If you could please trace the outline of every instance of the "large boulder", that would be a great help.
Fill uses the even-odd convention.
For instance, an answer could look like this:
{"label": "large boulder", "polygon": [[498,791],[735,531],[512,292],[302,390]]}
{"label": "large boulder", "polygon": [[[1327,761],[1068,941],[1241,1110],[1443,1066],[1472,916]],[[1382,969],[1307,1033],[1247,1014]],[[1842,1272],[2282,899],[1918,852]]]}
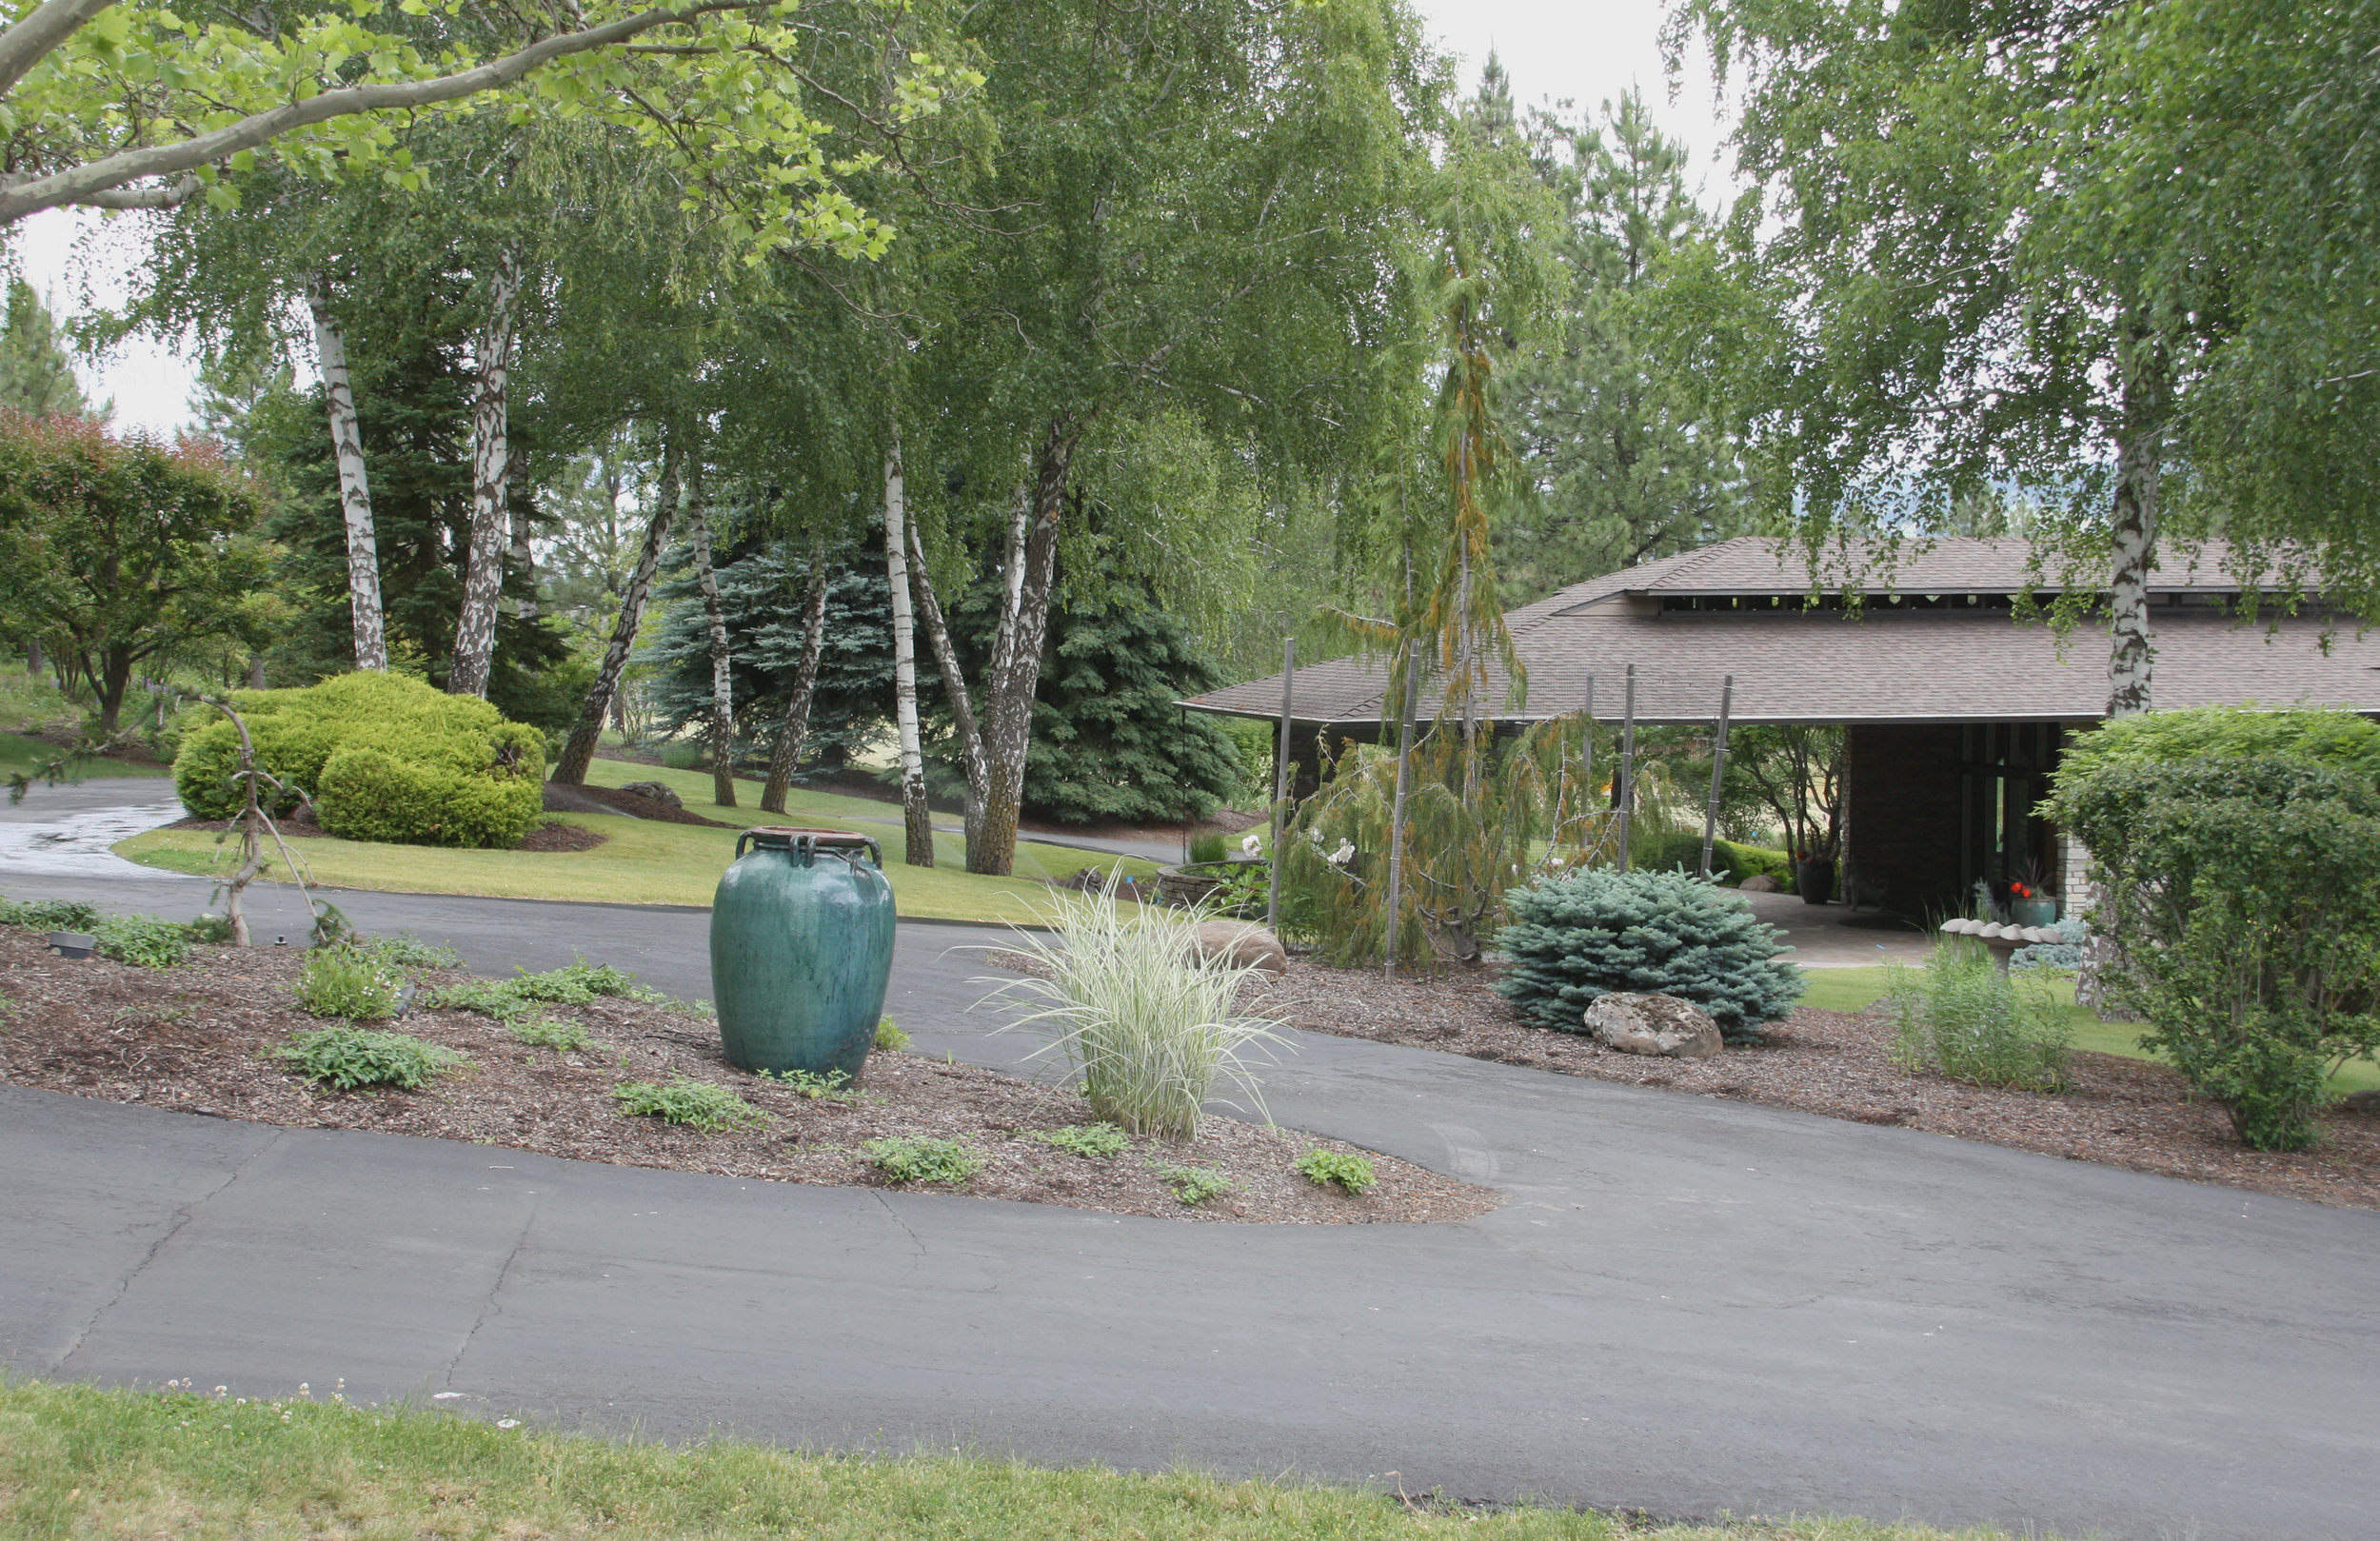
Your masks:
{"label": "large boulder", "polygon": [[1583,1020],[1590,1036],[1617,1052],[1690,1059],[1713,1058],[1722,1051],[1723,1036],[1714,1019],[1690,1001],[1670,995],[1617,992],[1600,996],[1586,1008]]}
{"label": "large boulder", "polygon": [[1257,969],[1278,976],[1286,974],[1287,959],[1284,946],[1274,933],[1262,925],[1243,921],[1217,919],[1202,922],[1192,928],[1189,940],[1192,954],[1200,960],[1221,957],[1239,967]]}
{"label": "large boulder", "polygon": [[624,784],[619,790],[625,793],[642,797],[668,807],[679,808],[684,806],[682,798],[676,791],[664,783],[652,780],[641,780]]}
{"label": "large boulder", "polygon": [[1765,874],[1755,874],[1743,879],[1737,890],[1746,893],[1772,893],[1780,891],[1780,885],[1775,878]]}

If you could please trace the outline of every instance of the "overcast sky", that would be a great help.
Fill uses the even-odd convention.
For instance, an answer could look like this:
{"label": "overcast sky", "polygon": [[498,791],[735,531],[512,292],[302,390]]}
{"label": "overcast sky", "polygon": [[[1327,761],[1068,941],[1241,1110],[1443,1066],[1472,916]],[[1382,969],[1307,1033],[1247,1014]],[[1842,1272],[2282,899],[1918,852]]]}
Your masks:
{"label": "overcast sky", "polygon": [[[1441,47],[1461,57],[1463,89],[1473,89],[1491,48],[1498,53],[1521,104],[1568,99],[1590,110],[1635,85],[1642,89],[1657,124],[1694,151],[1695,179],[1707,202],[1727,183],[1717,156],[1720,135],[1705,73],[1692,69],[1673,97],[1657,47],[1664,9],[1658,0],[1413,0]],[[88,211],[51,211],[22,223],[10,235],[24,274],[64,316],[122,299],[126,275],[143,260],[139,247]],[[169,433],[189,422],[190,365],[163,345],[136,341],[84,367],[86,389],[96,401],[114,400],[116,425]]]}

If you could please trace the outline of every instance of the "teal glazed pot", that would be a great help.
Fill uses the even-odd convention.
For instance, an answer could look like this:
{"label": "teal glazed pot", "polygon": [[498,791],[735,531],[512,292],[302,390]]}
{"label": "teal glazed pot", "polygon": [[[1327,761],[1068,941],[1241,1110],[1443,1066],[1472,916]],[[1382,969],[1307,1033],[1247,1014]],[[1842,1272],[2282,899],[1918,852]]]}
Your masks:
{"label": "teal glazed pot", "polygon": [[717,885],[710,932],[713,994],[725,1057],[745,1071],[843,1073],[856,1081],[872,1042],[887,988],[894,937],[895,904],[877,841],[863,835],[763,825],[746,831],[737,840],[737,858]]}

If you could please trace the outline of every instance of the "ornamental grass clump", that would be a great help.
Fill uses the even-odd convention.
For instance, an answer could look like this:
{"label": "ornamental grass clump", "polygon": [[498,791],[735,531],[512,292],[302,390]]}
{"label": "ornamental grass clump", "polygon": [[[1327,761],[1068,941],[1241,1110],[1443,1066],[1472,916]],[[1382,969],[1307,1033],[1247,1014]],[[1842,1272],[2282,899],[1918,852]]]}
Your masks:
{"label": "ornamental grass clump", "polygon": [[1015,1018],[1003,1028],[1032,1031],[1046,1040],[1032,1056],[1061,1054],[1077,1076],[1095,1116],[1132,1134],[1194,1138],[1202,1107],[1221,1079],[1235,1084],[1262,1115],[1260,1093],[1246,1057],[1259,1044],[1279,1044],[1278,1021],[1242,1017],[1235,1003],[1253,970],[1222,956],[1200,958],[1190,942],[1195,915],[1147,909],[1126,915],[1112,879],[1101,891],[1061,897],[1042,915],[1059,939],[1021,933],[1013,948],[1034,958],[1048,976],[1005,982],[986,999],[1002,1000]]}
{"label": "ornamental grass clump", "polygon": [[2018,983],[1995,967],[1984,945],[1958,938],[1937,940],[1923,970],[1894,964],[1888,974],[1888,999],[1895,1027],[1891,1057],[1903,1069],[1983,1085],[2052,1093],[2064,1091],[2069,1083],[2071,1032],[2061,1008],[2040,982]]}
{"label": "ornamental grass clump", "polygon": [[1710,1015],[1730,1042],[1757,1042],[1759,1024],[1788,1017],[1806,987],[1799,970],[1784,958],[1778,931],[1756,919],[1743,897],[1684,873],[1588,869],[1542,879],[1505,897],[1512,921],[1496,938],[1513,963],[1497,988],[1538,1025],[1564,1032],[1583,1032],[1585,1008],[1606,993],[1668,994],[1692,1002]]}

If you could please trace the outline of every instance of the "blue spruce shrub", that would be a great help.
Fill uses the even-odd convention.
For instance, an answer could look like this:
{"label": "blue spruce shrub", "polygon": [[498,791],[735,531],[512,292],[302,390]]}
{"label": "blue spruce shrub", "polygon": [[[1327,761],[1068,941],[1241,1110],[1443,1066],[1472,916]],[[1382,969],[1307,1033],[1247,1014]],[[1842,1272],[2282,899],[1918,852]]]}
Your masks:
{"label": "blue spruce shrub", "polygon": [[1783,959],[1778,931],[1757,919],[1742,897],[1681,873],[1592,869],[1544,879],[1506,896],[1511,922],[1498,934],[1497,944],[1513,961],[1498,989],[1541,1027],[1581,1033],[1586,1006],[1606,993],[1665,993],[1694,1002],[1709,1014],[1731,1042],[1758,1041],[1758,1024],[1787,1017],[1805,988],[1799,970]]}

